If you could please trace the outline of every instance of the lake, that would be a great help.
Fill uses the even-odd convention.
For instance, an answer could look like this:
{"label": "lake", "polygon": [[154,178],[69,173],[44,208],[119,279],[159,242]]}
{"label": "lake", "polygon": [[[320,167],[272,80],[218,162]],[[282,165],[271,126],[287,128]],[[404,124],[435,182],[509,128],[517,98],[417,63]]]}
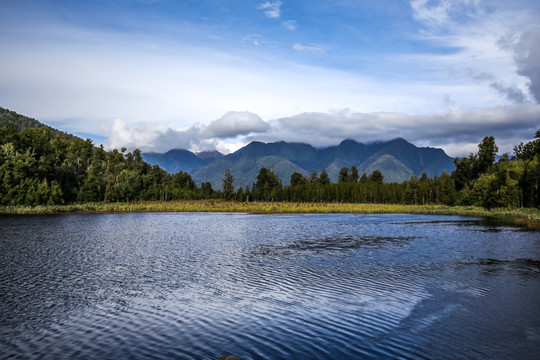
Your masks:
{"label": "lake", "polygon": [[540,359],[540,233],[476,218],[453,216],[401,215],[276,215],[181,213],[138,213],[134,214],[78,214],[47,216],[0,216],[0,358],[9,359],[213,359],[232,353],[242,359],[370,359],[391,358],[414,359]]}

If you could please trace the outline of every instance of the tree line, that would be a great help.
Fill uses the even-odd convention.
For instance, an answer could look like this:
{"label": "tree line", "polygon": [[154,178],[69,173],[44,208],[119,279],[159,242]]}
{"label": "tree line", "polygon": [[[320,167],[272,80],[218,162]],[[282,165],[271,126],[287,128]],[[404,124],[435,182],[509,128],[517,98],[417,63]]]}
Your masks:
{"label": "tree line", "polygon": [[198,199],[211,197],[213,192],[209,183],[198,188],[189,174],[182,172],[170,175],[158,166],[151,166],[142,159],[140,150],[126,153],[126,149],[107,151],[101,146],[96,148],[90,139],[85,140],[62,133],[52,133],[49,127],[18,129],[13,123],[0,128],[0,205],[44,205],[92,202],[124,202],[146,200]]}
{"label": "tree line", "polygon": [[228,169],[224,175],[222,189],[213,189],[208,181],[199,187],[187,172],[169,174],[157,165],[151,166],[143,160],[138,149],[128,153],[125,149],[106,151],[103,146],[95,147],[91,140],[85,140],[59,132],[52,132],[49,127],[19,129],[11,122],[0,128],[0,205],[44,205],[92,202],[125,202],[147,200],[211,199],[216,198],[237,201],[341,202],[356,203],[477,205],[488,208],[497,207],[540,207],[539,185],[540,173],[540,130],[535,133],[535,140],[515,147],[515,155],[511,157],[507,154],[495,161],[498,150],[493,137],[485,137],[479,145],[478,153],[454,161],[457,168],[450,174],[445,173],[431,178],[425,174],[415,175],[403,183],[384,183],[382,173],[377,170],[370,174],[359,175],[357,167],[341,168],[337,183],[331,183],[328,173],[324,170],[319,174],[313,170],[308,176],[297,172],[292,174],[289,185],[283,186],[280,177],[271,169],[261,168],[256,181],[251,187],[235,188],[233,175]]}
{"label": "tree line", "polygon": [[[309,176],[296,172],[291,175],[290,185],[284,186],[276,173],[271,169],[262,168],[257,176],[257,180],[251,188],[240,189],[235,193],[229,190],[226,194],[226,198],[241,201],[333,202],[360,203],[412,204],[475,205],[487,208],[504,207],[508,208],[529,207],[540,207],[540,130],[538,130],[533,141],[514,147],[515,156],[504,154],[496,161],[498,150],[494,137],[486,136],[478,146],[478,152],[463,158],[455,158],[455,170],[450,174],[443,172],[440,176],[428,177],[425,173],[418,176],[414,173],[410,179],[401,183],[383,183],[384,178],[381,172],[376,170],[370,175],[363,173],[360,177],[356,167],[342,168],[339,173],[337,183],[331,183],[326,170],[318,174],[313,170]],[[227,171],[222,188],[232,189],[233,176]]]}

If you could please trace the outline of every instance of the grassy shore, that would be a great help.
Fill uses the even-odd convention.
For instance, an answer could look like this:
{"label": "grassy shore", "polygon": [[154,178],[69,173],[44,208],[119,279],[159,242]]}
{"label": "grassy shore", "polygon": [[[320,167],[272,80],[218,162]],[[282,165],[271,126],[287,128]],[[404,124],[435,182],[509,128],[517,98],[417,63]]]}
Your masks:
{"label": "grassy shore", "polygon": [[453,215],[474,216],[495,218],[527,226],[533,228],[540,229],[540,209],[496,209],[488,210],[477,207],[431,205],[364,204],[324,203],[251,202],[247,203],[243,202],[232,202],[220,200],[196,200],[194,201],[175,201],[161,202],[157,201],[128,203],[91,203],[68,205],[40,206],[33,207],[21,206],[6,206],[0,207],[0,214],[18,215],[31,214],[89,213],[154,212],[223,212],[268,213],[343,213],[376,214],[392,213]]}

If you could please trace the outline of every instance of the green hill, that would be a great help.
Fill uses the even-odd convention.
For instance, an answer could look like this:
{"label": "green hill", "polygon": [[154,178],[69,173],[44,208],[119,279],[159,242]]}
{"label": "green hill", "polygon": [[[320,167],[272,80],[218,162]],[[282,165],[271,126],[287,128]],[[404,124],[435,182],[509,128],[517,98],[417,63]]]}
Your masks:
{"label": "green hill", "polygon": [[0,127],[8,126],[8,124],[14,124],[18,131],[22,131],[28,128],[46,128],[50,129],[52,137],[57,137],[58,135],[62,135],[69,139],[75,138],[75,136],[59,130],[53,128],[38,121],[38,120],[22,115],[10,110],[0,107]]}

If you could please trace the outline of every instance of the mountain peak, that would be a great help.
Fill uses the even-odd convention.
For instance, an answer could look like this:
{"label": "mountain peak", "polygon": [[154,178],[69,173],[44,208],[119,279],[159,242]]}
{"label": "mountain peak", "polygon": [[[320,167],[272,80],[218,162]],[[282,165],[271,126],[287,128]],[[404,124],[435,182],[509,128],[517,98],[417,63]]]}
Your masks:
{"label": "mountain peak", "polygon": [[216,150],[211,150],[213,151],[208,151],[196,152],[195,155],[201,159],[204,160],[212,159],[215,160],[219,158],[223,157],[223,154]]}
{"label": "mountain peak", "polygon": [[179,148],[174,148],[176,149],[172,149],[166,152],[165,154],[184,154],[189,156],[189,154],[193,154],[194,155],[191,151],[185,149]]}
{"label": "mountain peak", "polygon": [[[224,156],[216,151],[191,154],[197,161],[187,161],[188,157],[179,157],[175,160],[171,159],[159,159],[165,160],[174,167],[175,171],[171,171],[160,163],[168,172],[188,171],[196,182],[200,183],[209,181],[215,189],[220,189],[224,173],[228,168],[234,177],[234,187],[252,186],[261,167],[270,167],[275,169],[284,185],[289,184],[291,173],[298,172],[308,175],[313,169],[319,173],[326,170],[333,182],[337,181],[340,168],[356,166],[360,172],[371,172],[376,169],[382,172],[386,180],[400,182],[408,179],[409,174],[426,172],[430,176],[452,171],[454,166],[452,158],[446,155],[442,149],[419,148],[402,138],[397,138],[390,141],[378,142],[366,144],[358,142],[352,139],[345,139],[338,145],[316,150],[312,145],[303,143],[291,143],[283,141],[268,143],[254,141],[233,153]],[[214,159],[211,154],[218,155]]]}
{"label": "mountain peak", "polygon": [[359,144],[361,144],[355,140],[351,139],[346,139],[340,142],[339,146],[345,145],[349,145],[354,144],[354,145]]}
{"label": "mountain peak", "polygon": [[402,137],[398,137],[394,139],[389,141],[389,143],[402,144],[409,144],[413,145],[412,144],[403,138]]}

